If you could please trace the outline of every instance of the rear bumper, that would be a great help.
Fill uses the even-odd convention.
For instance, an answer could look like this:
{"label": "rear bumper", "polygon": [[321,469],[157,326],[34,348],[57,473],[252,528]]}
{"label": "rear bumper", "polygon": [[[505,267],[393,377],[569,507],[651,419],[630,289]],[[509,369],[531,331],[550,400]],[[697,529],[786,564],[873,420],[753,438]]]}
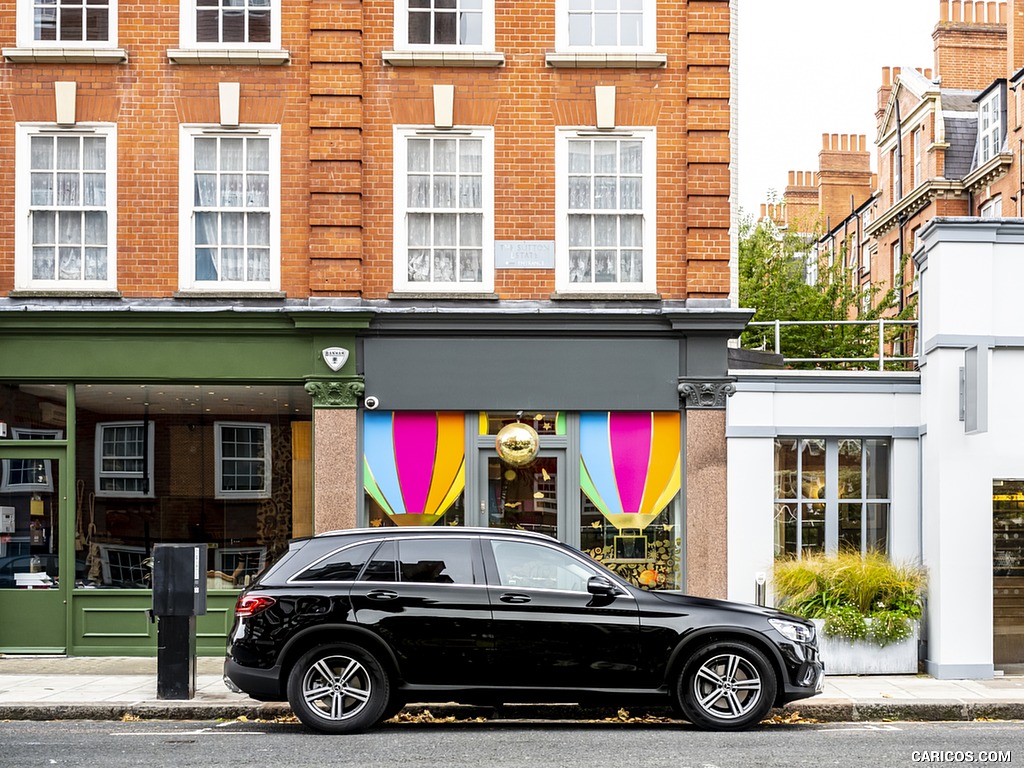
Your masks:
{"label": "rear bumper", "polygon": [[230,689],[239,691],[261,701],[283,701],[287,698],[280,678],[281,670],[280,665],[265,669],[242,666],[229,657],[224,662],[224,677],[225,683]]}

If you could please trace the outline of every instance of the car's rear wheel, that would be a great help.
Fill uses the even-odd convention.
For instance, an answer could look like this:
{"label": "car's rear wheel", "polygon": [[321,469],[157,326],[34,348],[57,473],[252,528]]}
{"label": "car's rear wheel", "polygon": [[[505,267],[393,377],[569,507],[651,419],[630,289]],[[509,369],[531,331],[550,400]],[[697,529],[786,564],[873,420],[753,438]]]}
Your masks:
{"label": "car's rear wheel", "polygon": [[319,731],[335,734],[355,733],[376,724],[389,701],[390,694],[388,677],[372,654],[357,646],[346,644],[333,644],[314,648],[301,657],[290,672],[288,683],[288,699],[294,713],[306,726]]}
{"label": "car's rear wheel", "polygon": [[760,722],[772,706],[776,695],[777,683],[773,668],[762,652],[749,644],[739,641],[710,643],[695,653],[684,667],[678,679],[676,694],[677,702],[685,718],[698,727],[709,730],[732,730],[741,729]]}

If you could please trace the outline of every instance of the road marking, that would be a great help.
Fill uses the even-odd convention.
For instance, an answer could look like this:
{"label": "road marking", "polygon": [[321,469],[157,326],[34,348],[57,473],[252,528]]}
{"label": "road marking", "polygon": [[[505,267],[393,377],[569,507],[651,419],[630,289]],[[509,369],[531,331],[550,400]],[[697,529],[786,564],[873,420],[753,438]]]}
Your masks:
{"label": "road marking", "polygon": [[[113,732],[109,735],[116,736],[145,736],[149,737],[158,736],[188,736],[211,735],[266,735],[265,731],[231,731],[215,730],[211,728],[202,728],[202,729],[187,731],[172,731],[160,732],[156,731],[148,732]],[[235,725],[235,722],[220,724],[217,728],[222,728],[227,725]]]}
{"label": "road marking", "polygon": [[866,724],[865,726],[860,726],[837,728],[831,728],[827,727],[821,730],[830,731],[900,731],[903,729],[890,725]]}

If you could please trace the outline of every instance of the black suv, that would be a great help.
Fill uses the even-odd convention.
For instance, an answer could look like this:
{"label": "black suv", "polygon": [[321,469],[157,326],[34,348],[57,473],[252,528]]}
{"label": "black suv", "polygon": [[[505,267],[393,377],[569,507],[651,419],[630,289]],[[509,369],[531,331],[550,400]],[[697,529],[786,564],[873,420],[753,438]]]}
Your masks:
{"label": "black suv", "polygon": [[289,701],[298,719],[313,729],[333,733],[357,732],[395,715],[407,702],[446,701],[485,704],[509,702],[570,702],[627,705],[670,703],[681,716],[702,729],[739,729],[759,722],[772,706],[814,695],[822,690],[823,673],[812,623],[773,609],[635,588],[578,551],[549,537],[517,530],[391,527],[341,531],[293,541],[288,551],[240,595],[227,648],[224,677],[229,686],[262,701]]}

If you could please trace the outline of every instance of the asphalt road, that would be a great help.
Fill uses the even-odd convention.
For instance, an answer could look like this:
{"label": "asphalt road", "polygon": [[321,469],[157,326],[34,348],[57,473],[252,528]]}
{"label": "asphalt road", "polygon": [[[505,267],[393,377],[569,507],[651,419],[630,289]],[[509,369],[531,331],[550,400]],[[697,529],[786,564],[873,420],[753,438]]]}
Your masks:
{"label": "asphalt road", "polygon": [[366,734],[342,737],[316,735],[293,722],[46,722],[10,721],[0,724],[0,767],[29,768],[48,766],[183,768],[329,766],[358,766],[362,768],[392,768],[396,766],[439,766],[446,768],[581,766],[588,768],[760,768],[804,766],[868,766],[875,768],[921,765],[1024,765],[1024,724],[1019,722],[778,724],[734,734],[702,733],[682,724],[608,723],[468,723],[388,724]]}

